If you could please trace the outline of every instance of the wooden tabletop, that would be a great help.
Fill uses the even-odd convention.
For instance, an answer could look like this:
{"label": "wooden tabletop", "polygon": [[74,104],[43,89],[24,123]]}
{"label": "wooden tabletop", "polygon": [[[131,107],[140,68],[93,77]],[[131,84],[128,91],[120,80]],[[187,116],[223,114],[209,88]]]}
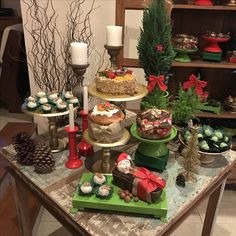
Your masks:
{"label": "wooden tabletop", "polygon": [[[213,165],[206,167],[200,167],[196,183],[187,183],[185,188],[178,187],[175,183],[176,176],[182,169],[176,154],[178,145],[177,143],[172,142],[169,147],[172,150],[166,170],[160,175],[167,180],[167,187],[166,187],[168,206],[167,223],[164,223],[157,219],[145,216],[132,214],[126,214],[111,212],[102,212],[98,210],[89,210],[85,212],[79,212],[75,214],[70,213],[72,197],[75,192],[81,175],[87,171],[83,165],[80,169],[73,170],[65,168],[64,164],[67,160],[68,152],[66,151],[54,154],[56,161],[56,170],[50,174],[40,175],[33,171],[33,167],[20,166],[14,159],[14,151],[12,146],[8,146],[1,150],[0,154],[10,162],[10,172],[19,180],[28,186],[46,208],[67,228],[74,234],[79,233],[104,236],[105,235],[166,235],[174,229],[187,217],[200,201],[204,199],[207,195],[216,189],[228,175],[230,170],[236,161],[236,151],[230,151],[228,155],[219,159]],[[128,146],[121,146],[118,150],[125,151],[132,156],[138,145],[136,144]]]}

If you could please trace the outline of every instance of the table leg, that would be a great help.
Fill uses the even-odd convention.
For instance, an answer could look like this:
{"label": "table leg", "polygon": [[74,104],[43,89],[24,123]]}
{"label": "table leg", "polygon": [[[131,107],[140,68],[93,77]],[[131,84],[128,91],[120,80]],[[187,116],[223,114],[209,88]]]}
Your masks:
{"label": "table leg", "polygon": [[206,213],[203,226],[202,235],[203,236],[210,236],[212,232],[213,225],[214,225],[218,209],[218,207],[221,201],[225,186],[226,180],[226,178],[222,183],[209,197]]}
{"label": "table leg", "polygon": [[27,194],[25,189],[22,185],[21,182],[16,179],[12,177],[13,189],[14,193],[15,203],[17,211],[17,214],[19,226],[20,236],[32,236],[32,233],[30,225],[31,225],[29,212],[28,199]]}

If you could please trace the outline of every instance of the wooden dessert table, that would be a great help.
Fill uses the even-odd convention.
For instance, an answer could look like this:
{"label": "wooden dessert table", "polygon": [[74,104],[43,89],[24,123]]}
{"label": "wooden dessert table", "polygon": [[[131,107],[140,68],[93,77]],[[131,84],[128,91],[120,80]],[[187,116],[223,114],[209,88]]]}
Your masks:
{"label": "wooden dessert table", "polygon": [[[81,175],[88,170],[83,166],[78,169],[68,169],[64,166],[69,152],[65,151],[58,153],[54,153],[56,162],[56,170],[50,174],[40,175],[33,171],[33,167],[20,166],[14,159],[14,151],[12,146],[8,146],[0,150],[0,154],[9,164],[8,171],[15,179],[16,201],[18,209],[20,225],[21,225],[22,235],[32,235],[28,226],[29,218],[26,195],[24,189],[28,189],[53,216],[59,221],[74,235],[99,235],[103,236],[124,235],[168,235],[173,231],[186,219],[202,200],[209,196],[209,200],[206,212],[202,235],[206,236],[210,235],[215,218],[216,208],[220,201],[226,180],[230,173],[231,169],[236,162],[236,151],[231,151],[225,156],[219,159],[208,167],[201,167],[197,176],[197,182],[192,184],[188,183],[185,188],[178,187],[175,183],[176,175],[181,171],[181,167],[175,157],[178,149],[178,144],[171,142],[169,146],[171,153],[166,169],[160,176],[168,180],[166,189],[168,213],[167,214],[167,222],[164,223],[157,219],[139,214],[129,214],[96,210],[88,210],[74,214],[70,212],[72,204],[72,199]],[[131,140],[132,143],[118,147],[117,150],[126,152],[132,156],[135,151],[138,144]]]}

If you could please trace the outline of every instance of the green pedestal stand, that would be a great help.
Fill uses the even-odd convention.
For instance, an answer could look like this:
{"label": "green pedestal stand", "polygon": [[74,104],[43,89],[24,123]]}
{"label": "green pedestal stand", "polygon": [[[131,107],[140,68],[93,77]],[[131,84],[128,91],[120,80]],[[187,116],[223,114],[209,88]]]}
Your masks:
{"label": "green pedestal stand", "polygon": [[135,153],[135,158],[134,160],[135,164],[146,167],[153,170],[163,171],[165,168],[169,155],[169,151],[167,147],[166,143],[174,139],[177,134],[177,130],[174,126],[172,128],[170,136],[160,140],[155,140],[145,139],[139,136],[137,132],[137,128],[136,124],[133,124],[131,128],[131,133],[133,137],[137,139],[140,143]]}
{"label": "green pedestal stand", "polygon": [[187,50],[183,49],[175,48],[174,49],[177,53],[177,54],[174,60],[178,62],[184,62],[182,63],[190,62],[192,61],[189,55],[187,54],[193,53],[197,51],[197,49],[188,50],[186,49]]}

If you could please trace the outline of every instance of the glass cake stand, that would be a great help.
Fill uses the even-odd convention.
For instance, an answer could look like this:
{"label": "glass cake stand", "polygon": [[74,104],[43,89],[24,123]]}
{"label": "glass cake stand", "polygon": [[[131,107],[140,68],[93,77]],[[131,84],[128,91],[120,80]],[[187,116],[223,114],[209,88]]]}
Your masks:
{"label": "glass cake stand", "polygon": [[120,153],[121,152],[117,151],[111,150],[112,147],[115,147],[120,146],[125,144],[129,141],[130,137],[130,134],[125,128],[123,136],[119,141],[112,143],[101,143],[97,142],[90,137],[89,134],[88,130],[89,129],[85,130],[83,134],[83,138],[89,143],[95,146],[103,148],[99,151],[94,153],[94,156],[90,158],[86,158],[85,163],[86,168],[93,172],[95,172],[107,174],[111,173],[114,166],[114,163],[117,157]]}
{"label": "glass cake stand", "polygon": [[[43,113],[38,109],[37,109],[34,111],[29,111],[26,106],[26,103],[23,103],[21,110],[25,113],[32,116],[43,117],[49,118],[48,119],[48,124],[49,136],[49,140],[46,140],[46,142],[50,147],[52,152],[54,153],[59,152],[65,149],[66,145],[66,144],[62,139],[58,138],[57,127],[56,121],[56,117],[65,115],[69,114],[69,111],[68,110],[61,112],[56,112],[52,111],[51,113]],[[74,107],[74,111],[76,111],[78,108],[79,107]]]}

